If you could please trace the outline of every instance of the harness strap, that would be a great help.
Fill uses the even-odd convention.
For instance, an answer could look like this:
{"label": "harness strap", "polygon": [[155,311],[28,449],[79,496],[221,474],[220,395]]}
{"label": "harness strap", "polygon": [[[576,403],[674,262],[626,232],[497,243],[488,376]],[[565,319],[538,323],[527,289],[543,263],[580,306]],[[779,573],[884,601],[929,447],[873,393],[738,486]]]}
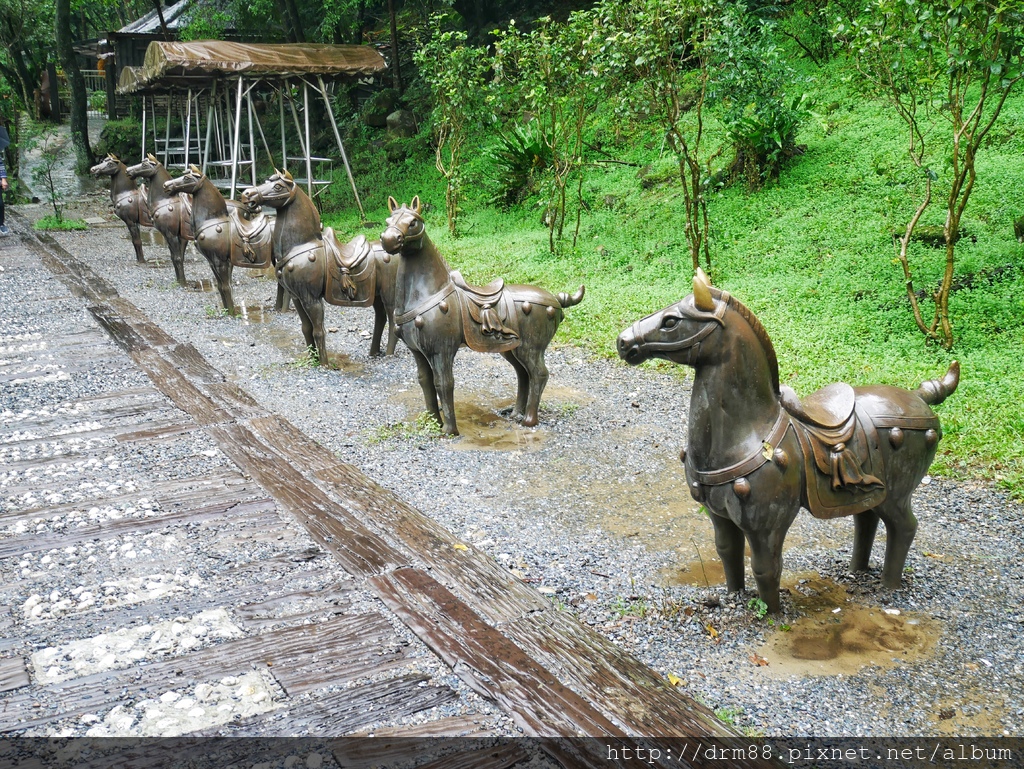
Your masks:
{"label": "harness strap", "polygon": [[686,458],[686,470],[688,475],[702,484],[712,486],[730,483],[738,478],[748,475],[759,468],[771,459],[775,448],[779,446],[791,425],[791,421],[787,412],[780,408],[779,416],[763,442],[762,448],[750,456],[734,464],[716,471],[708,471],[698,470],[692,466],[689,454]]}
{"label": "harness strap", "polygon": [[395,316],[394,321],[396,325],[401,325],[410,321],[437,305],[456,290],[450,279],[440,289],[418,305],[414,309]]}

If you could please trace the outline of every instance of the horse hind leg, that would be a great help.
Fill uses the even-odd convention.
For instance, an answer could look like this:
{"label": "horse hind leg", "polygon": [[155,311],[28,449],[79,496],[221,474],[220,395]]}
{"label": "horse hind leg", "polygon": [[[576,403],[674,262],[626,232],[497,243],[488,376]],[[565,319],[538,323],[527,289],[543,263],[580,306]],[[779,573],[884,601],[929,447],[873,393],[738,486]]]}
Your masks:
{"label": "horse hind leg", "polygon": [[[373,304],[374,316],[374,325],[371,342],[370,353],[370,357],[378,357],[381,353],[381,341],[385,324],[387,323],[388,319],[382,299],[378,295],[374,300]],[[389,346],[391,341],[389,337]]]}
{"label": "horse hind leg", "polygon": [[905,499],[888,500],[875,510],[885,524],[887,536],[882,576],[882,582],[885,587],[891,589],[899,589],[902,582],[902,576],[909,550],[917,531],[918,522],[912,510],[909,494]]}
{"label": "horse hind leg", "polygon": [[527,408],[529,381],[529,373],[525,367],[515,356],[513,352],[505,352],[501,354],[512,366],[515,371],[517,378],[517,393],[516,402],[510,413],[511,418],[516,419],[522,419]]}
{"label": "horse hind leg", "polygon": [[[542,394],[549,378],[549,372],[544,359],[544,347],[528,347],[525,343],[511,352],[527,371],[526,401],[522,408],[523,419],[522,424],[528,427],[536,426],[539,421],[539,406]],[[520,378],[520,391],[516,401],[519,408],[522,397],[523,382]]]}
{"label": "horse hind leg", "polygon": [[851,561],[851,571],[867,571],[880,517],[875,510],[868,510],[854,516],[854,522],[855,530],[853,550]]}

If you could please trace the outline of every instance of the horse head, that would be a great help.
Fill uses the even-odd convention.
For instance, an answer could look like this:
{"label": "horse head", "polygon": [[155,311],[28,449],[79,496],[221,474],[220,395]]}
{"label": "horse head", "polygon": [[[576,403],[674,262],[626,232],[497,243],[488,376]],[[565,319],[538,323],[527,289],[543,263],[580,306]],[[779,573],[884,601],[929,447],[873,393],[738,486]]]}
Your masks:
{"label": "horse head", "polygon": [[277,171],[263,184],[245,189],[241,194],[241,200],[244,205],[253,208],[264,205],[277,209],[284,208],[294,201],[298,192],[298,187],[289,171]]}
{"label": "horse head", "polygon": [[115,176],[123,166],[120,160],[113,154],[109,154],[101,162],[91,167],[90,172],[93,176]]}
{"label": "horse head", "polygon": [[202,184],[206,178],[205,174],[194,164],[179,177],[170,179],[164,183],[163,187],[165,192],[169,194],[173,194],[183,192],[190,194],[194,194]]}
{"label": "horse head", "polygon": [[127,172],[132,178],[136,178],[140,176],[146,178],[151,178],[155,176],[163,166],[154,155],[149,154],[139,163],[127,168]]}
{"label": "horse head", "polygon": [[408,206],[400,205],[393,197],[389,196],[388,205],[391,215],[386,219],[387,227],[381,236],[381,244],[385,251],[392,254],[398,254],[410,245],[417,247],[421,244],[426,231],[424,219],[421,214],[422,207],[417,194]]}
{"label": "horse head", "polygon": [[717,330],[724,327],[723,317],[729,305],[729,295],[712,287],[705,273],[699,267],[693,279],[693,293],[667,308],[642,318],[620,334],[616,345],[621,358],[631,365],[637,365],[651,358],[660,358],[687,365],[694,365],[700,361],[701,344]]}

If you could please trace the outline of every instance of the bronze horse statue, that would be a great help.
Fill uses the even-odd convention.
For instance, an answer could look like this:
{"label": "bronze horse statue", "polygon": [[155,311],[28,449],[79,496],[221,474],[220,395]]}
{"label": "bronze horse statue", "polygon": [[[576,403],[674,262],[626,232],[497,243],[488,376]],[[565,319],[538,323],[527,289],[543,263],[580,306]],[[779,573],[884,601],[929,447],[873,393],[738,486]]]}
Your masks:
{"label": "bronze horse statue", "polygon": [[914,391],[883,385],[856,387],[841,383],[830,385],[800,400],[790,388],[780,385],[776,354],[765,329],[751,311],[724,291],[714,288],[699,269],[690,296],[635,323],[618,337],[618,354],[633,366],[654,357],[695,368],[688,420],[688,445],[681,455],[691,496],[711,513],[717,551],[723,564],[729,592],[744,589],[744,537],[750,546],[752,567],[759,594],[770,612],[779,612],[783,540],[801,506],[820,519],[854,514],[855,532],[851,570],[866,572],[879,520],[885,522],[887,538],[881,582],[889,589],[899,588],[906,559],[918,525],[911,506],[911,497],[933,461],[941,435],[940,422],[929,406],[940,404],[958,387],[960,366],[954,361],[941,380],[927,380]]}
{"label": "bronze horse statue", "polygon": [[101,162],[91,167],[90,171],[93,176],[111,176],[110,194],[115,212],[128,228],[138,263],[145,263],[140,231],[140,226],[152,226],[145,187],[140,189],[135,179],[128,174],[126,165],[113,154],[109,154]]}
{"label": "bronze horse statue", "polygon": [[191,197],[191,229],[195,236],[195,245],[207,260],[214,275],[224,309],[233,315],[235,311],[231,285],[233,267],[264,269],[272,265],[271,219],[262,213],[237,202],[226,200],[221,191],[193,164],[182,176],[166,180],[163,184],[164,190],[168,195],[186,194]]}
{"label": "bronze horse statue", "polygon": [[153,225],[164,237],[168,246],[177,281],[181,286],[186,284],[184,268],[184,255],[188,242],[194,239],[191,224],[191,198],[183,194],[169,195],[164,188],[164,183],[172,177],[156,157],[150,154],[138,164],[127,168],[127,173],[133,178],[141,177],[148,180],[148,204],[153,220]]}
{"label": "bronze horse statue", "polygon": [[427,235],[418,195],[408,206],[401,206],[390,196],[388,203],[391,214],[380,240],[385,250],[400,256],[396,285],[395,320],[400,337],[413,353],[418,369],[418,376],[428,412],[441,423],[444,433],[458,435],[454,405],[453,360],[463,344],[477,351],[500,353],[514,367],[518,381],[517,400],[511,415],[525,426],[536,426],[540,400],[549,376],[543,355],[564,316],[563,309],[581,303],[585,289],[581,286],[576,294],[554,294],[534,286],[505,284],[501,278],[482,288],[467,285],[458,271],[452,271]]}
{"label": "bronze horse statue", "polygon": [[393,317],[395,293],[396,260],[383,250],[379,242],[369,242],[362,234],[345,244],[338,243],[332,228],[323,229],[319,214],[311,199],[295,182],[288,171],[274,173],[264,184],[243,190],[242,201],[249,206],[267,205],[278,210],[273,232],[273,252],[278,281],[294,299],[307,346],[315,349],[321,364],[327,364],[323,301],[336,306],[374,307],[375,314],[370,356],[379,356],[385,322],[390,330],[385,354],[393,355],[397,339]]}

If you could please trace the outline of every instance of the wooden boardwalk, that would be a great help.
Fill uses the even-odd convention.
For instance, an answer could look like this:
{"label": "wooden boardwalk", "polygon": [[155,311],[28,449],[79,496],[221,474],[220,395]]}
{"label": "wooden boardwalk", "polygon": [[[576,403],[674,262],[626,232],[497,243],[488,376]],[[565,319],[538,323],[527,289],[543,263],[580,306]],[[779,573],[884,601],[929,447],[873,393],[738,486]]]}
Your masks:
{"label": "wooden boardwalk", "polygon": [[[376,731],[378,741],[389,736],[479,736],[507,733],[507,718],[527,737],[594,737],[600,740],[539,742],[553,766],[609,766],[608,745],[665,744],[673,737],[734,740],[728,727],[636,659],[565,614],[502,567],[343,461],[231,383],[190,345],[177,343],[80,261],[50,240],[0,239],[0,278],[26,298],[5,316],[0,343],[0,733],[45,736],[81,734],[83,722],[96,734],[339,737],[363,733],[384,721],[398,725]],[[424,653],[491,704],[449,713],[465,695],[421,671]],[[483,748],[464,765],[499,769],[529,761],[521,745]],[[339,746],[333,758],[341,766],[361,765],[357,755],[341,759]],[[68,381],[74,384],[72,401],[55,396]],[[663,766],[702,765],[673,756]],[[732,766],[764,765],[742,759]]]}

